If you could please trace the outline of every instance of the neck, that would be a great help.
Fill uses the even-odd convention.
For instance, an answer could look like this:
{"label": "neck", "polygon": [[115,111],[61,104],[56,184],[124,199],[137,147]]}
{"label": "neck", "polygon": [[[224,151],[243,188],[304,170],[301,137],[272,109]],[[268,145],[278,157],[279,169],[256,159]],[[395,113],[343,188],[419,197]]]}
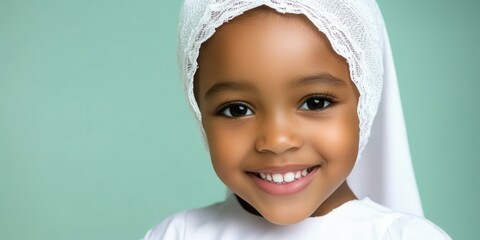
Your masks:
{"label": "neck", "polygon": [[243,209],[248,212],[254,215],[262,217],[260,213],[252,206],[244,200],[237,195],[235,193],[235,196],[238,201]]}
{"label": "neck", "polygon": [[334,209],[349,201],[357,199],[357,198],[352,191],[348,185],[346,181],[338,188],[338,189],[323,202],[311,216],[313,217],[320,216],[327,214]]}

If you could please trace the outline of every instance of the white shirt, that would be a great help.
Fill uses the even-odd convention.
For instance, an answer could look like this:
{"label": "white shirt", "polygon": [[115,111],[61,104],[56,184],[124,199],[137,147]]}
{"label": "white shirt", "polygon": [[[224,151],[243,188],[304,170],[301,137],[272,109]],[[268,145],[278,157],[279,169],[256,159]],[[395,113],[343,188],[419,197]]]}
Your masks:
{"label": "white shirt", "polygon": [[215,240],[219,239],[228,240],[270,239],[274,240],[289,239],[298,239],[302,240],[315,239],[353,239],[357,240],[366,239],[370,240],[375,239],[383,240],[390,239],[451,239],[444,231],[429,221],[423,218],[403,213],[395,212],[376,203],[367,198],[360,200],[352,200],[340,206],[324,216],[308,218],[297,224],[282,226],[273,224],[261,217],[252,214],[243,209],[235,197],[231,195],[224,201],[207,207],[181,212],[169,217],[147,232],[144,240],[165,240],[178,239]]}

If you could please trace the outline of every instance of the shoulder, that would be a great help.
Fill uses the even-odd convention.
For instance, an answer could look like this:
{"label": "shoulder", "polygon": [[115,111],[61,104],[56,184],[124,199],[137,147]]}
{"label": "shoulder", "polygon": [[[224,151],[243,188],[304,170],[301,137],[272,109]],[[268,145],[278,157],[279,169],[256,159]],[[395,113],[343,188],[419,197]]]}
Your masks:
{"label": "shoulder", "polygon": [[376,227],[378,236],[383,236],[379,239],[386,240],[397,240],[420,239],[436,239],[443,240],[452,239],[443,230],[430,221],[425,218],[406,213],[395,211],[374,202],[367,198],[361,201],[362,207],[357,210],[356,215],[363,219],[371,219],[371,223]]}
{"label": "shoulder", "polygon": [[150,240],[173,239],[184,239],[184,234],[186,219],[187,211],[181,212],[166,218],[156,226],[149,230],[146,234],[143,240]]}
{"label": "shoulder", "polygon": [[203,208],[194,209],[180,212],[166,218],[157,225],[148,231],[143,239],[144,240],[162,240],[185,239],[189,229],[195,229],[204,224],[216,220],[221,208],[224,203],[220,202]]}
{"label": "shoulder", "polygon": [[422,217],[406,214],[400,214],[389,226],[382,239],[386,240],[395,239],[401,240],[406,239],[428,239],[443,240],[447,240],[451,239],[449,235],[440,228],[430,221]]}

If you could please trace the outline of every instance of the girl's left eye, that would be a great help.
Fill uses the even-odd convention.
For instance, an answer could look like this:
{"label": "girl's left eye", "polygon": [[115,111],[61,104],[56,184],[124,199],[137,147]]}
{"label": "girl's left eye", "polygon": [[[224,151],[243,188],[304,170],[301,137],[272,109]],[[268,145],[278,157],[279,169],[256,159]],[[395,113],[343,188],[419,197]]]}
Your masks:
{"label": "girl's left eye", "polygon": [[331,105],[332,103],[332,101],[323,97],[311,97],[307,99],[306,99],[302,105],[301,104],[300,109],[305,110],[318,111],[323,109]]}

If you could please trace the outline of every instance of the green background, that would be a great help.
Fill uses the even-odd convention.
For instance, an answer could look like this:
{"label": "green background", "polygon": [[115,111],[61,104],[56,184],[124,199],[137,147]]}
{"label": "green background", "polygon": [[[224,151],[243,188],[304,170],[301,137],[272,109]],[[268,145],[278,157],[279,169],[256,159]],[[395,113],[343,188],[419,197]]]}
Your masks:
{"label": "green background", "polygon": [[[60,0],[26,1],[0,0],[0,239],[138,239],[165,216],[184,209],[202,206],[224,198],[224,188],[212,169],[193,116],[188,109],[177,73],[175,48],[177,19],[181,1],[152,0],[132,1],[70,1]],[[478,81],[480,32],[479,3],[475,1],[416,0],[394,1],[380,0],[380,5],[387,23],[395,58],[414,165],[426,216],[445,230],[455,239],[473,239],[480,236],[478,224],[479,206],[479,191],[477,173],[480,160],[480,100],[475,96],[480,89]]]}

